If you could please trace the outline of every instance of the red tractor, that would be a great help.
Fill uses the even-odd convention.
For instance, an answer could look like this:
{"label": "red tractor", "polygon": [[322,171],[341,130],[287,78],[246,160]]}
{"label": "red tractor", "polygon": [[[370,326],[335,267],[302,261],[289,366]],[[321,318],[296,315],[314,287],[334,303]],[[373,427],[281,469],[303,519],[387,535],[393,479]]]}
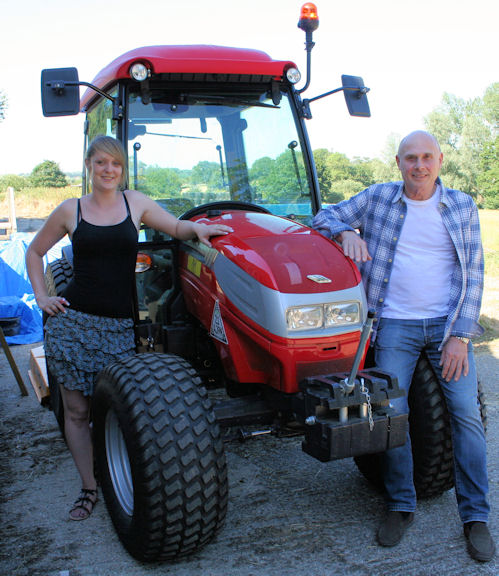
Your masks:
{"label": "red tractor", "polygon": [[[221,431],[239,429],[239,436],[303,434],[303,451],[322,461],[354,456],[361,471],[376,484],[382,483],[380,464],[384,450],[405,443],[408,416],[393,411],[389,400],[402,394],[393,376],[365,366],[371,320],[357,266],[344,255],[340,247],[309,227],[313,216],[321,207],[320,189],[304,119],[311,119],[310,102],[342,90],[351,115],[369,116],[366,87],[360,77],[342,76],[342,87],[308,100],[301,97],[309,82],[312,33],[319,23],[314,5],[305,4],[298,26],[306,31],[307,77],[304,88],[295,88],[301,77],[293,61],[277,61],[260,51],[214,46],[151,46],[126,52],[103,69],[91,84],[79,81],[76,69],[49,69],[42,71],[42,101],[45,116],[85,113],[85,146],[99,133],[113,136],[123,142],[129,158],[130,188],[140,189],[181,218],[230,224],[235,232],[213,239],[211,249],[193,241],[181,242],[145,227],[141,230],[136,279],[135,321],[138,354],[108,367],[100,374],[94,397],[93,430],[100,481],[109,512],[123,544],[134,557],[149,561],[168,559],[192,552],[210,540],[223,524],[228,500],[227,470]],[[436,495],[453,485],[452,450],[447,413],[437,380],[423,356],[416,371],[410,423],[415,460],[415,479],[420,495]],[[50,293],[59,293],[72,275],[70,249],[46,270]],[[52,406],[60,423],[63,418],[59,392],[49,375]],[[79,85],[88,86],[80,102]]]}

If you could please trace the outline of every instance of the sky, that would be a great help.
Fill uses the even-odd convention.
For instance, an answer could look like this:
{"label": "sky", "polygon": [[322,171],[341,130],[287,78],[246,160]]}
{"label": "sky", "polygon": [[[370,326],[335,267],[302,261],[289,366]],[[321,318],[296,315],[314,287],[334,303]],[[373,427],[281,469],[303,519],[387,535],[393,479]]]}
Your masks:
{"label": "sky", "polygon": [[[43,68],[77,67],[80,80],[90,82],[105,65],[124,52],[142,46],[164,44],[212,44],[259,49],[278,59],[295,61],[305,79],[306,69],[305,35],[297,26],[302,1],[297,0],[164,0],[0,0],[0,88],[8,97],[6,119],[0,123],[0,174],[27,174],[44,159],[57,162],[65,173],[81,171],[83,148],[83,115],[44,119],[41,108],[40,75]],[[489,84],[499,81],[497,29],[499,3],[495,0],[376,0],[317,0],[320,26],[314,34],[315,47],[312,52],[312,81],[303,97],[310,98],[340,86],[342,74],[362,76],[369,91],[371,118],[349,117],[341,92],[311,104],[313,117],[307,123],[312,149],[324,148],[353,157],[383,157],[388,139],[394,135],[398,138],[424,126],[423,119],[440,104],[444,91],[465,99],[482,97]]]}

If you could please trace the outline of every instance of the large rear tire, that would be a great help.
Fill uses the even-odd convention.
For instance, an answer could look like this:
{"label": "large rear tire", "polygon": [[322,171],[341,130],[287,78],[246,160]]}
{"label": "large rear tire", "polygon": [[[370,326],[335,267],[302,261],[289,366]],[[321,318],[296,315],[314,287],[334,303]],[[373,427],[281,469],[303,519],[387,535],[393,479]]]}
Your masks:
{"label": "large rear tire", "polygon": [[49,296],[60,296],[72,278],[73,274],[73,270],[71,264],[64,258],[49,263],[45,271],[45,282]]}
{"label": "large rear tire", "polygon": [[185,360],[173,355],[149,353],[136,355],[115,363],[104,369],[99,376],[93,399],[93,424],[95,451],[104,498],[118,535],[131,555],[142,561],[165,560],[193,552],[213,538],[224,522],[228,499],[227,471],[223,444],[211,403],[195,371]]}
{"label": "large rear tire", "polygon": [[[73,275],[73,269],[69,262],[64,258],[51,262],[47,267],[45,273],[45,282],[49,296],[60,296],[70,281]],[[64,410],[63,403],[58,383],[52,376],[48,367],[47,372],[50,395],[50,406],[55,416],[60,429],[64,436]],[[43,312],[43,325],[48,316]]]}
{"label": "large rear tire", "polygon": [[[453,451],[449,416],[444,396],[435,373],[426,355],[422,354],[416,367],[408,399],[410,410],[409,422],[414,466],[414,482],[418,498],[425,498],[437,496],[454,487]],[[362,474],[375,486],[380,490],[384,490],[383,473],[383,453],[355,457],[355,461]],[[483,392],[480,383],[478,383],[478,400],[481,409],[482,421],[486,426],[486,411]]]}

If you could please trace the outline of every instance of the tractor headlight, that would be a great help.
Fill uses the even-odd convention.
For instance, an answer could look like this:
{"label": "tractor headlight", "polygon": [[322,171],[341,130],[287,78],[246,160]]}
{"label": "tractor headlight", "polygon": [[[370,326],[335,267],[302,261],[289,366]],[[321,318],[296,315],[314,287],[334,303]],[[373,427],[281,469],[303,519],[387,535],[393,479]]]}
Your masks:
{"label": "tractor headlight", "polygon": [[324,307],[324,322],[326,327],[350,324],[355,324],[360,322],[360,309],[358,303],[342,303],[338,304],[326,304]]}
{"label": "tractor headlight", "polygon": [[287,327],[289,331],[309,330],[349,325],[354,325],[360,323],[360,304],[356,302],[321,304],[317,305],[292,307],[287,309],[286,316]]}
{"label": "tractor headlight", "polygon": [[137,62],[132,64],[129,71],[131,77],[138,82],[142,82],[147,79],[150,75],[150,70],[146,66],[146,65],[141,62]]}
{"label": "tractor headlight", "polygon": [[288,80],[291,84],[295,84],[299,82],[301,78],[301,74],[298,69],[293,67],[294,68],[289,68],[286,72],[286,76]]}
{"label": "tractor headlight", "polygon": [[317,306],[309,306],[289,308],[286,313],[287,326],[289,330],[303,330],[320,328],[323,324],[323,305]]}

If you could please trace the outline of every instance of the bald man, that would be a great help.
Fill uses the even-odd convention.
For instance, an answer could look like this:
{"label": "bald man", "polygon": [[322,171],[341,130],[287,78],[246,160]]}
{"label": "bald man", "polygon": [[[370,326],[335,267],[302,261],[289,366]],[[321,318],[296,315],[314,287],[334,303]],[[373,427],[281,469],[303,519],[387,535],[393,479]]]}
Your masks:
{"label": "bald man", "polygon": [[[401,141],[396,159],[403,180],[399,182],[373,185],[352,198],[321,210],[314,219],[313,226],[325,235],[341,243],[345,254],[359,264],[369,306],[377,311],[371,340],[374,350],[376,367],[397,374],[400,387],[408,393],[417,361],[424,350],[441,384],[450,416],[454,452],[456,497],[469,553],[475,560],[484,562],[493,559],[495,546],[487,525],[489,512],[485,437],[477,401],[477,378],[471,339],[484,333],[478,322],[483,288],[483,256],[477,207],[470,196],[460,191],[445,188],[439,177],[443,156],[436,138],[425,131],[415,131]],[[399,543],[408,527],[413,523],[416,505],[410,435],[404,446],[387,451],[385,455],[385,482],[387,513],[377,533],[378,543],[383,546],[393,546]],[[407,396],[391,402],[402,411],[408,411]]]}

